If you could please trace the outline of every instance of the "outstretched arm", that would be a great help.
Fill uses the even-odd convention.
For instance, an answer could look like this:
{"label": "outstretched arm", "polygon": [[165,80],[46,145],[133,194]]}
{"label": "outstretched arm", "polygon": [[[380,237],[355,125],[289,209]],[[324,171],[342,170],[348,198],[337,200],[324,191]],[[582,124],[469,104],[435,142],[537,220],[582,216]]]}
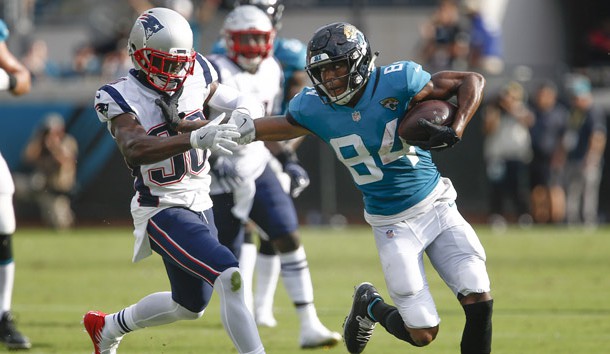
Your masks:
{"label": "outstretched arm", "polygon": [[288,140],[309,134],[311,134],[311,132],[305,128],[295,123],[291,123],[292,118],[288,114],[281,116],[273,116],[256,119],[254,120],[254,124],[256,132],[256,140],[267,141],[279,141]]}
{"label": "outstretched arm", "polygon": [[411,100],[411,106],[420,101],[436,99],[446,100],[456,95],[458,107],[452,127],[459,138],[461,138],[466,127],[478,108],[483,98],[483,90],[485,86],[485,80],[482,75],[474,72],[444,71],[440,71],[433,75],[427,85]]}
{"label": "outstretched arm", "polygon": [[136,166],[158,162],[167,159],[184,152],[192,148],[190,141],[190,134],[181,134],[165,137],[149,136],[143,126],[139,124],[136,117],[129,113],[124,113],[114,118],[109,122],[110,126],[110,130],[122,154],[127,162],[131,166]]}

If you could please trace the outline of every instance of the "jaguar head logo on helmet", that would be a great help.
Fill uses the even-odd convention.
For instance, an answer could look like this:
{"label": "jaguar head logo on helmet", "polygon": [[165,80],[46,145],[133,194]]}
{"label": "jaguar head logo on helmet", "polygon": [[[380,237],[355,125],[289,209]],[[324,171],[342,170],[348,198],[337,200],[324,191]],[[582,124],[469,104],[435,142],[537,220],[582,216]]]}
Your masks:
{"label": "jaguar head logo on helmet", "polygon": [[193,48],[193,35],[190,26],[184,17],[171,9],[163,8],[153,8],[142,13],[133,26],[128,39],[128,51],[134,66],[146,79],[152,86],[161,91],[171,92],[179,89],[193,72],[196,54]]}
{"label": "jaguar head logo on helmet", "polygon": [[[365,85],[374,67],[374,62],[378,53],[373,54],[368,41],[362,32],[349,23],[338,22],[323,26],[317,30],[308,44],[307,53],[307,63],[306,70],[315,88],[323,102],[327,104],[334,103],[340,105],[348,104],[352,99]],[[325,71],[335,71],[334,75],[326,76]],[[344,73],[340,68],[346,68]]]}

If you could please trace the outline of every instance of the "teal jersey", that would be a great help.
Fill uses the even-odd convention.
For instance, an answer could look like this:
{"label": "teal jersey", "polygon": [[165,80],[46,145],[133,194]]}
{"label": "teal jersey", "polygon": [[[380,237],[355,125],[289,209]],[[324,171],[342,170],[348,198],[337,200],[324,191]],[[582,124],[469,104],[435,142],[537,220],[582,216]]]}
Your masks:
{"label": "teal jersey", "polygon": [[400,213],[420,202],[435,188],[441,176],[431,158],[431,152],[407,144],[397,135],[397,129],[410,101],[430,80],[430,74],[422,69],[420,65],[409,61],[400,61],[387,66],[375,68],[371,75],[361,98],[354,108],[340,105],[324,105],[313,88],[307,87],[291,100],[288,110],[296,122],[309,130],[332,147],[337,157],[349,170],[356,185],[362,193],[366,212],[373,215],[389,216]]}
{"label": "teal jersey", "polygon": [[298,39],[276,38],[274,42],[274,55],[282,66],[285,79],[287,82],[292,76],[295,71],[303,71],[306,65],[306,55],[307,57],[306,46]]}
{"label": "teal jersey", "polygon": [[9,31],[7,26],[5,22],[1,19],[0,20],[0,42],[3,42],[7,40],[9,36]]}

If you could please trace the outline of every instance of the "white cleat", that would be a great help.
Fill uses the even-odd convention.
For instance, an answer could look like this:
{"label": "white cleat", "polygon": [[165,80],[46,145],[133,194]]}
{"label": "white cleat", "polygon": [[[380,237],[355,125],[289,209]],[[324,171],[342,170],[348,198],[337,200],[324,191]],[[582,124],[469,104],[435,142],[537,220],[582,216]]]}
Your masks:
{"label": "white cleat", "polygon": [[306,329],[301,331],[300,340],[300,345],[302,349],[324,348],[324,347],[328,348],[336,345],[340,342],[342,338],[340,334],[332,331],[323,326],[318,327]]}
{"label": "white cleat", "polygon": [[256,318],[256,324],[261,327],[267,327],[272,328],[277,326],[277,321],[274,317],[272,313],[268,314],[262,315],[257,315]]}

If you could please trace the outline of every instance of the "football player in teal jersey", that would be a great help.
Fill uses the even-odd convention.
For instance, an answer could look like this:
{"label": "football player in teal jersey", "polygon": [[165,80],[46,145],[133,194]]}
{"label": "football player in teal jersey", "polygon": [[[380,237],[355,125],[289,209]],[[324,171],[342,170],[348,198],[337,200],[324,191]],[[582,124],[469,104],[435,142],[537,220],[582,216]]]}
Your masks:
{"label": "football player in teal jersey", "polygon": [[[378,53],[373,54],[369,43],[362,32],[349,23],[333,23],[317,29],[308,45],[307,70],[314,86],[304,88],[301,93],[292,99],[286,115],[236,122],[242,137],[235,140],[241,144],[256,140],[284,140],[310,134],[315,135],[331,146],[337,157],[351,173],[354,182],[363,195],[365,218],[372,228],[389,295],[395,305],[387,304],[372,283],[364,282],[356,287],[351,309],[344,323],[344,339],[349,353],[362,353],[378,322],[394,336],[415,346],[425,346],[434,340],[438,332],[440,319],[424,273],[423,253],[427,254],[433,266],[455,295],[465,312],[465,325],[461,342],[461,354],[491,353],[493,299],[490,294],[490,282],[485,263],[485,252],[474,230],[458,211],[455,202],[457,195],[450,180],[441,176],[432,159],[431,150],[446,149],[459,142],[466,127],[481,103],[485,81],[482,75],[472,72],[444,71],[431,75],[418,64],[410,61],[398,61],[386,66],[375,67],[374,62]],[[404,141],[397,135],[397,128],[408,109],[418,102],[433,99],[446,99],[456,98],[458,107],[452,126],[439,126],[420,119],[419,124],[431,134],[427,141]]]}

